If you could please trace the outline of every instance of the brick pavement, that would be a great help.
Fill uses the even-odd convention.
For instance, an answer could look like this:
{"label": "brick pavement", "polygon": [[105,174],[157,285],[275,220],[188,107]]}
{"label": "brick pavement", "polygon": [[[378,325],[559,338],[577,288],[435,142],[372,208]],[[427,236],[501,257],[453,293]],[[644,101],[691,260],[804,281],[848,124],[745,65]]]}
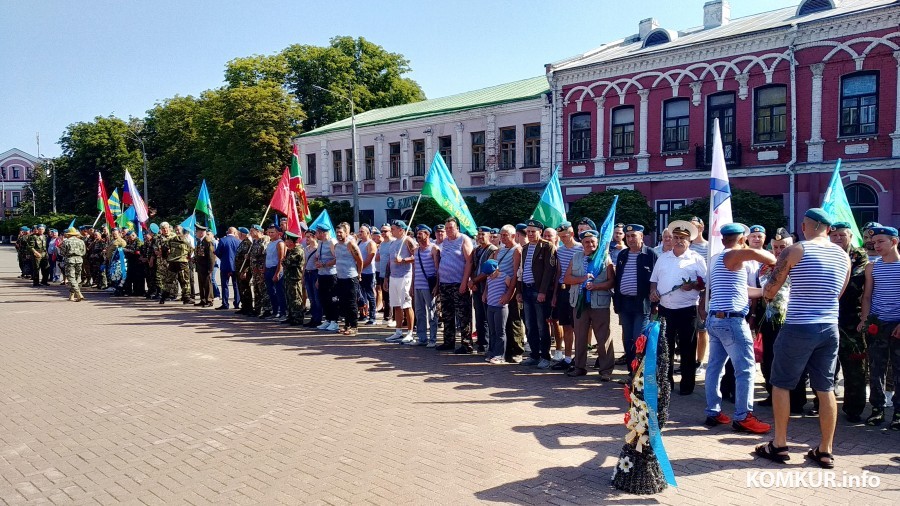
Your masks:
{"label": "brick pavement", "polygon": [[[781,504],[887,504],[900,502],[900,433],[839,422],[836,450],[838,474],[876,473],[882,480],[878,489],[747,488],[747,472],[763,470],[817,470],[802,458],[802,451],[817,438],[816,419],[791,419],[792,464],[783,468],[752,458],[750,450],[762,438],[702,427],[703,394],[674,398],[665,440],[680,486],[650,498],[620,494],[608,482],[622,442],[624,405],[620,384],[598,384],[595,374],[574,381],[557,373],[487,365],[473,357],[460,357],[380,342],[386,328],[353,338],[289,329],[270,322],[249,321],[223,312],[158,304],[88,292],[86,303],[68,303],[62,287],[32,289],[27,281],[15,279],[13,249],[0,246],[0,447],[0,503],[175,504],[237,503],[242,504],[464,504],[484,502],[518,504],[745,504],[755,500]],[[759,416],[771,420],[771,408],[758,408]]]}

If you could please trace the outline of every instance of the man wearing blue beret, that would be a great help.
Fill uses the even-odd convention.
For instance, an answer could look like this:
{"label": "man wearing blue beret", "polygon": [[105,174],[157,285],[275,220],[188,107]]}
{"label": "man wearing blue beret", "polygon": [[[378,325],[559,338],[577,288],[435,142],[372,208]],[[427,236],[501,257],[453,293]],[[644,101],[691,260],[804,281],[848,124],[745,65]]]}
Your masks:
{"label": "man wearing blue beret", "polygon": [[644,244],[644,227],[638,224],[623,225],[627,249],[621,250],[618,254],[611,252],[610,257],[615,263],[615,292],[613,299],[615,311],[618,315],[622,328],[622,336],[624,348],[624,362],[631,372],[631,363],[635,356],[634,349],[635,341],[649,321],[651,311],[650,290],[650,278],[657,259],[657,253]]}
{"label": "man wearing blue beret", "polygon": [[530,357],[522,362],[523,366],[536,366],[542,369],[546,369],[552,366],[550,351],[551,339],[548,319],[551,315],[551,300],[556,286],[557,272],[556,245],[544,240],[541,236],[544,226],[542,222],[532,219],[526,223],[527,242],[522,251],[522,280],[518,283],[523,305],[526,336],[530,349]]}
{"label": "man wearing blue beret", "polygon": [[486,281],[488,276],[482,272],[483,264],[488,261],[497,249],[490,240],[492,228],[484,226],[477,227],[476,247],[473,253],[473,263],[472,274],[469,284],[469,288],[472,292],[472,299],[475,312],[475,331],[477,335],[477,352],[482,353],[486,351],[488,331],[487,303],[482,300],[486,289]]}
{"label": "man wearing blue beret", "polygon": [[788,306],[784,324],[775,342],[771,376],[773,407],[775,422],[775,440],[756,448],[757,455],[771,460],[783,462],[788,459],[787,430],[790,413],[789,392],[796,387],[804,373],[808,371],[810,384],[819,399],[821,440],[818,445],[808,451],[807,457],[823,468],[833,468],[832,447],[837,414],[834,392],[834,377],[839,345],[839,299],[849,281],[850,261],[846,252],[831,242],[828,237],[833,220],[827,212],[820,208],[806,210],[801,228],[805,240],[786,248],[780,256],[769,281],[764,288],[764,298],[772,300],[789,275],[791,280]]}

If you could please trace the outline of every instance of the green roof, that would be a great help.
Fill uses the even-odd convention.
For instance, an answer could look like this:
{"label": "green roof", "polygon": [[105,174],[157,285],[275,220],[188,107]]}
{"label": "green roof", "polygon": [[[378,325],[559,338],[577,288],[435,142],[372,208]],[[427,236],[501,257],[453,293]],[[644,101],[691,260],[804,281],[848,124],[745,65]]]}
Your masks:
{"label": "green roof", "polygon": [[[545,76],[531,78],[440,98],[362,112],[356,116],[357,127],[376,125],[429,117],[459,111],[527,100],[537,98],[549,91],[549,86]],[[305,137],[351,128],[350,117],[301,134],[297,137]]]}

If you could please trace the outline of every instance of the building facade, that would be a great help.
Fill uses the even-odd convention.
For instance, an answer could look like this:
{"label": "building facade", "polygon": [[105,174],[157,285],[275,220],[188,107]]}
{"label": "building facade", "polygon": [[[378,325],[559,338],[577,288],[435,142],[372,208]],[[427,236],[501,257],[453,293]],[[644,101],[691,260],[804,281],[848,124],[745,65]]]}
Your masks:
{"label": "building facade", "polygon": [[806,208],[820,205],[837,160],[841,159],[844,186],[858,222],[900,223],[900,28],[900,2],[893,0],[806,0],[797,6],[732,20],[727,2],[716,0],[704,5],[703,26],[679,32],[661,27],[652,18],[641,21],[638,34],[605,45],[577,57],[545,66],[554,97],[554,150],[551,163],[561,163],[563,195],[569,203],[591,192],[623,187],[641,191],[658,213],[657,231],[667,224],[669,213],[696,198],[707,196],[713,125],[718,118],[732,188],[747,189],[783,202],[792,231]]}
{"label": "building facade", "polygon": [[299,149],[304,179],[309,197],[327,197],[333,200],[350,200],[355,179],[359,179],[360,223],[378,224],[392,219],[409,218],[435,153],[440,153],[464,195],[482,199],[493,191],[508,187],[532,187],[537,191],[550,173],[551,103],[547,78],[541,76],[443,98],[364,112],[356,116],[358,157],[352,151],[350,118],[302,134],[293,140]]}
{"label": "building facade", "polygon": [[0,154],[0,211],[0,219],[4,219],[18,212],[19,205],[24,199],[26,193],[30,192],[28,185],[33,179],[34,170],[40,165],[39,159],[21,150],[14,148]]}

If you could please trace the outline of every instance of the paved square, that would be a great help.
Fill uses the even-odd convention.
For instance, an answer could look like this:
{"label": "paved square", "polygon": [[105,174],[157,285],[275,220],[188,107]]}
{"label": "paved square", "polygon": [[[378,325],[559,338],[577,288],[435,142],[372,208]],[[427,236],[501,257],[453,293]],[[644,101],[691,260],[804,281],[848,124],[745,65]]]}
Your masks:
{"label": "paved square", "polygon": [[[691,396],[674,398],[664,438],[680,487],[647,498],[622,494],[609,485],[612,468],[624,439],[622,385],[599,383],[595,374],[574,380],[560,374],[513,366],[489,366],[477,357],[461,357],[381,342],[390,331],[382,327],[354,338],[310,332],[211,310],[125,298],[87,290],[85,303],[69,303],[62,287],[31,288],[29,281],[18,279],[13,248],[2,245],[0,252],[0,503],[108,504],[122,502],[136,504],[458,504],[481,503],[538,504],[893,504],[900,502],[900,433],[839,422],[835,445],[837,482],[846,474],[875,476],[881,480],[875,488],[749,488],[748,478],[766,483],[765,471],[818,471],[802,454],[818,439],[816,418],[792,418],[790,430],[791,464],[781,467],[751,457],[752,446],[765,438],[703,427],[702,386]],[[771,422],[771,408],[758,408],[757,415]]]}

